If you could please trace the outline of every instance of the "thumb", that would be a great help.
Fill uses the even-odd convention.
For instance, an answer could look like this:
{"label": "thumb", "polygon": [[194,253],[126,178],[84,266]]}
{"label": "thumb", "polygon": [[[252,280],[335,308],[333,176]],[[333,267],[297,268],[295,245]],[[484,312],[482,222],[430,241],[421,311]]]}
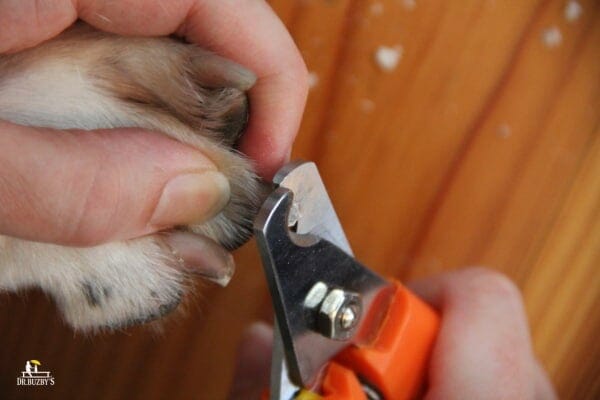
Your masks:
{"label": "thumb", "polygon": [[86,246],[113,240],[122,240],[147,234],[170,226],[198,222],[208,219],[218,212],[229,200],[229,185],[225,176],[218,172],[215,165],[199,151],[159,134],[138,129],[124,129],[89,131],[63,131],[27,127],[0,121],[0,234],[60,244]]}
{"label": "thumb", "polygon": [[269,382],[270,365],[272,348],[273,334],[272,328],[264,323],[260,322],[252,325],[243,333],[238,349],[237,358],[237,362],[229,397],[230,400],[236,400],[259,399],[262,392],[266,389]]}

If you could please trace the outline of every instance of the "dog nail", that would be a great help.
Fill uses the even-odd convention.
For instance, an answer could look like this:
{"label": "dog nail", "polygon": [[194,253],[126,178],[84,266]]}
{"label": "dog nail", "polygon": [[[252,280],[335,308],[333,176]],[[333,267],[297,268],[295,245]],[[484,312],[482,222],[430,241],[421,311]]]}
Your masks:
{"label": "dog nail", "polygon": [[199,57],[192,58],[192,62],[198,74],[202,75],[202,81],[204,85],[216,87],[233,87],[245,91],[251,88],[255,83],[257,79],[255,74],[248,69],[236,63],[221,57],[214,55]]}
{"label": "dog nail", "polygon": [[224,175],[216,171],[206,171],[201,173],[192,173],[178,176],[170,180],[165,186],[150,222],[151,227],[158,229],[178,225],[197,223],[208,220],[220,211],[229,202],[230,190],[229,183]]}
{"label": "dog nail", "polygon": [[166,236],[165,240],[181,263],[185,271],[198,275],[223,287],[227,286],[232,277],[235,270],[235,263],[232,255],[216,243],[208,238],[190,233],[182,232],[175,232]]}
{"label": "dog nail", "polygon": [[237,88],[245,91],[251,88],[255,83],[257,78],[253,72],[235,63],[231,63],[231,65],[228,69],[223,72],[225,77],[228,81],[234,83]]}

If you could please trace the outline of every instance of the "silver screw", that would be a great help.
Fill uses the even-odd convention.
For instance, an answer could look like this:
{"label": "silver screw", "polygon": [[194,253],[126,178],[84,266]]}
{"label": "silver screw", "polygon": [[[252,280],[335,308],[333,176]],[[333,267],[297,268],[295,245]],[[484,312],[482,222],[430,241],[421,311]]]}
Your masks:
{"label": "silver screw", "polygon": [[358,322],[356,306],[346,306],[340,311],[341,317],[340,324],[342,328],[348,330],[353,328]]}
{"label": "silver screw", "polygon": [[311,321],[314,330],[334,340],[345,340],[351,337],[360,320],[362,309],[362,304],[360,296],[358,294],[340,289],[330,289],[324,282],[317,282],[309,291],[305,298],[304,303],[305,307],[313,312],[316,312],[316,319]]}

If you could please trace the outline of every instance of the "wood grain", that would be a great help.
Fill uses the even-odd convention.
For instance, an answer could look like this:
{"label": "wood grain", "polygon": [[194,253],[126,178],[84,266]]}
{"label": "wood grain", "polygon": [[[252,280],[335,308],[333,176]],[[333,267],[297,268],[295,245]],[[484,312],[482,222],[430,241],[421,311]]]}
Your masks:
{"label": "wood grain", "polygon": [[[600,2],[582,0],[583,15],[570,23],[564,16],[565,1],[503,0],[447,2],[439,0],[416,0],[414,9],[405,0],[272,0],[272,5],[296,40],[315,79],[293,155],[317,161],[358,258],[377,271],[407,279],[470,265],[485,265],[510,275],[523,291],[537,353],[564,399],[594,399],[600,397],[600,313],[600,79]],[[0,300],[0,398],[173,399],[222,399],[230,383],[236,343],[244,326],[268,315],[268,297],[254,246],[252,242],[237,253],[238,273],[228,290],[207,287],[201,300],[184,318],[167,323],[163,336],[152,336],[140,328],[98,338],[77,337],[58,321],[53,305],[37,292],[25,298],[5,295]],[[38,358],[51,369],[58,382],[54,387],[24,390],[13,385],[25,359]],[[394,71],[382,71],[373,58],[378,46],[402,46],[402,58]],[[553,26],[560,30],[562,41],[553,48],[543,41],[544,33]]]}

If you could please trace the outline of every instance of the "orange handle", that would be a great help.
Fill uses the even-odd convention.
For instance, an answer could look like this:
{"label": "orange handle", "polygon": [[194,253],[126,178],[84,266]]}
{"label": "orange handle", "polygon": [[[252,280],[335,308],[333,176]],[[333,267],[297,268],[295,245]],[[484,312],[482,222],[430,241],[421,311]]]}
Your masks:
{"label": "orange handle", "polygon": [[[328,400],[357,399],[366,399],[359,384],[358,377],[371,384],[387,400],[411,400],[423,393],[430,356],[439,327],[439,318],[435,311],[398,282],[394,281],[395,291],[388,311],[378,335],[368,346],[360,347],[350,346],[336,357],[337,364],[333,362],[329,365],[323,384],[323,398]],[[348,387],[355,388],[350,396],[347,391]],[[354,385],[348,382],[354,380]]]}
{"label": "orange handle", "polygon": [[[321,400],[367,400],[358,377],[370,384],[387,400],[412,400],[424,392],[429,360],[439,327],[440,320],[436,312],[429,306],[398,282],[394,281],[394,291],[388,310],[377,335],[369,345],[360,347],[350,346],[339,354],[327,367],[322,386]],[[298,399],[314,399],[315,393],[303,392]],[[268,399],[268,391],[263,394],[262,399]]]}

